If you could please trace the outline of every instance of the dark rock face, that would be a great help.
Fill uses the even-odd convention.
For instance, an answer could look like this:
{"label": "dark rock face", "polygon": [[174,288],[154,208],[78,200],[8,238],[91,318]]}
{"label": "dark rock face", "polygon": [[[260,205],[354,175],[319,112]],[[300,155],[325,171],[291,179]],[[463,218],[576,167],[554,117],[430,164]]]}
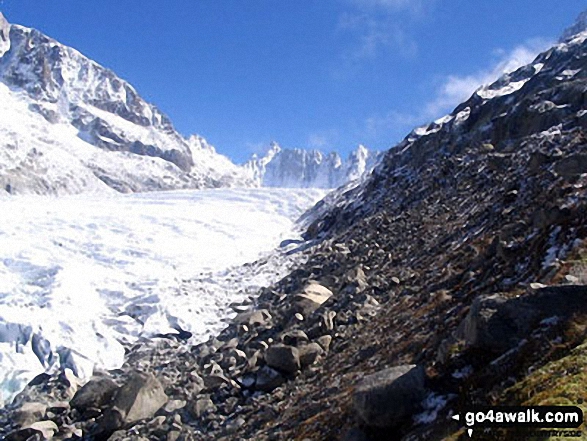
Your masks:
{"label": "dark rock face", "polygon": [[567,178],[580,175],[587,172],[587,154],[576,154],[574,155],[570,155],[563,158],[556,162],[554,166],[554,171],[559,175]]}
{"label": "dark rock face", "polygon": [[107,377],[100,377],[92,379],[76,392],[70,403],[71,407],[79,410],[83,412],[89,408],[100,408],[110,402],[115,392],[118,390],[119,386],[111,379]]}
{"label": "dark rock face", "polygon": [[510,299],[498,294],[482,296],[475,299],[472,304],[469,312],[460,327],[459,334],[468,345],[480,349],[501,353],[512,348],[523,339],[529,336],[542,320],[552,318],[559,320],[567,319],[572,315],[587,312],[587,286],[563,285],[565,286],[554,286],[540,289],[534,294],[522,297]]}
{"label": "dark rock face", "polygon": [[418,408],[426,393],[425,384],[425,372],[421,366],[408,365],[389,368],[366,377],[358,384],[354,392],[353,399],[354,408],[362,422],[368,426],[381,428],[398,426],[412,416]]}

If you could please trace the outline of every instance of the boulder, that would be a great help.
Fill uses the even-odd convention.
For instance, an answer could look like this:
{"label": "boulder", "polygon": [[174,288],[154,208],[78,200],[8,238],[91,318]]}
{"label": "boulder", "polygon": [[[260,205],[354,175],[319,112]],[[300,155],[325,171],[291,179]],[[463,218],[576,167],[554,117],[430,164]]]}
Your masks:
{"label": "boulder", "polygon": [[207,396],[202,396],[204,397],[199,398],[192,403],[190,407],[190,413],[196,418],[201,418],[204,414],[216,411],[216,407],[211,399]]}
{"label": "boulder", "polygon": [[70,406],[82,412],[89,408],[99,408],[109,403],[119,386],[109,377],[94,377],[80,389],[75,394],[70,402]]}
{"label": "boulder", "polygon": [[560,176],[567,178],[580,175],[587,172],[587,154],[573,154],[565,157],[556,162],[554,166],[554,171]]}
{"label": "boulder", "polygon": [[28,402],[19,407],[12,415],[13,421],[21,427],[26,427],[44,418],[47,407],[46,405],[38,402]]}
{"label": "boulder", "polygon": [[473,302],[467,315],[459,327],[457,337],[463,340],[467,346],[499,353],[505,352],[512,347],[531,330],[531,324],[538,319],[538,311],[530,306],[521,302],[513,302],[499,294],[478,296]]}
{"label": "boulder", "polygon": [[296,294],[294,301],[296,305],[297,310],[305,316],[315,311],[333,295],[332,291],[325,287],[315,282],[311,282],[306,285],[300,293]]}
{"label": "boulder", "polygon": [[300,363],[302,367],[308,366],[314,364],[316,361],[324,352],[323,348],[317,343],[313,342],[298,347]]}
{"label": "boulder", "polygon": [[292,374],[298,371],[301,367],[300,362],[299,350],[294,347],[282,344],[275,344],[269,347],[265,353],[265,360],[268,366],[269,366],[287,374]]}
{"label": "boulder", "polygon": [[309,342],[308,335],[304,331],[297,329],[298,330],[287,331],[281,335],[280,340],[286,345],[295,346],[297,347],[301,345]]}
{"label": "boulder", "polygon": [[264,392],[270,392],[280,386],[285,382],[285,378],[277,371],[268,366],[264,366],[259,369],[257,373],[255,385],[255,389]]}
{"label": "boulder", "polygon": [[332,341],[332,337],[329,335],[324,335],[319,337],[316,341],[323,349],[326,353],[329,349]]}
{"label": "boulder", "polygon": [[230,384],[230,380],[222,373],[218,374],[214,373],[215,374],[205,375],[203,378],[204,384],[204,388],[208,390],[212,390],[217,388],[225,384]]}
{"label": "boulder", "polygon": [[424,369],[420,366],[412,365],[395,366],[367,376],[356,386],[353,395],[353,406],[359,418],[366,426],[380,428],[395,427],[400,425],[411,417],[418,409],[426,394]]}
{"label": "boulder", "polygon": [[554,316],[567,318],[574,314],[587,313],[587,285],[561,285],[560,286],[538,287],[533,294],[512,298],[507,298],[500,294],[495,294],[478,296],[473,302],[467,315],[457,330],[456,336],[465,342],[468,346],[498,353],[502,353],[510,349],[529,334],[543,319]]}
{"label": "boulder", "polygon": [[112,432],[120,428],[130,426],[139,421],[151,417],[169,401],[160,382],[151,374],[147,374],[139,372],[133,372],[124,386],[119,389],[115,396],[111,406],[105,413],[98,428],[98,433],[105,433]]}
{"label": "boulder", "polygon": [[57,425],[52,421],[41,421],[33,424],[28,427],[14,431],[4,437],[4,441],[18,441],[41,440],[51,440],[55,434],[59,429]]}
{"label": "boulder", "polygon": [[234,322],[240,325],[255,326],[266,326],[270,324],[272,317],[267,309],[261,309],[253,311],[243,312],[239,314],[235,317]]}
{"label": "boulder", "polygon": [[59,430],[58,426],[53,421],[47,420],[49,421],[40,421],[32,424],[28,427],[40,433],[44,439],[50,440]]}

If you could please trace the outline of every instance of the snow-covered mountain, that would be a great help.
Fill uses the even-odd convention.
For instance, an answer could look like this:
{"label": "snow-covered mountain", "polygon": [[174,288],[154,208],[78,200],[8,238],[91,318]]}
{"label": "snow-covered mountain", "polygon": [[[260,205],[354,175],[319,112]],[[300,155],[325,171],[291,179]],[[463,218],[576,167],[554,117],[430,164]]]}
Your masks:
{"label": "snow-covered mountain", "polygon": [[350,154],[346,161],[342,159],[338,153],[332,152],[327,154],[318,150],[282,149],[277,143],[273,142],[265,155],[259,158],[256,154],[243,166],[248,169],[257,184],[267,187],[302,188],[336,188],[352,180],[360,178],[364,173],[373,169],[380,157],[380,152],[370,152],[364,145],[359,145],[357,149]]}
{"label": "snow-covered mountain", "polygon": [[34,29],[9,24],[0,13],[0,188],[10,193],[60,194],[87,191],[96,192],[111,189],[126,192],[171,189],[253,185],[245,171],[214,150],[203,138],[196,136],[186,139],[175,130],[170,120],[153,105],[143,100],[132,86],[110,71],[71,48],[63,45]]}
{"label": "snow-covered mountain", "polygon": [[569,27],[564,31],[559,40],[560,43],[563,43],[567,41],[572,39],[582,33],[587,32],[587,9],[579,15],[574,24]]}

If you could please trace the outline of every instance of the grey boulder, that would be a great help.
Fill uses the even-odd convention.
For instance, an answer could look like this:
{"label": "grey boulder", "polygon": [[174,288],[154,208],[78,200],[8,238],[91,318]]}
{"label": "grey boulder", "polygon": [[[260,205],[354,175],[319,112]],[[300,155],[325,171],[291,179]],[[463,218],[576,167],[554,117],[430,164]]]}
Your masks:
{"label": "grey boulder", "polygon": [[353,406],[359,418],[366,426],[378,428],[396,427],[411,417],[418,409],[426,394],[425,383],[425,371],[421,366],[411,365],[402,365],[396,367],[392,367],[367,376],[356,386],[353,396]]}

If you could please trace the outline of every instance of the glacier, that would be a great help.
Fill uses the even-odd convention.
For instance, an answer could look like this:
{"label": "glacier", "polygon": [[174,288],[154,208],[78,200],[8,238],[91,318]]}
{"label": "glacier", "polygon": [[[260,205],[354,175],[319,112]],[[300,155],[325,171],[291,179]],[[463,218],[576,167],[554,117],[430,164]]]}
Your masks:
{"label": "glacier", "polygon": [[[0,228],[0,400],[6,403],[37,375],[47,370],[69,368],[81,378],[90,376],[95,368],[114,369],[122,364],[126,347],[140,339],[188,331],[192,335],[190,341],[199,342],[220,331],[231,314],[230,303],[244,301],[260,287],[269,285],[285,275],[303,255],[292,250],[301,232],[294,220],[325,195],[325,191],[316,189],[249,189],[214,189],[128,194],[112,193],[55,197],[35,195],[0,197],[1,222]],[[282,240],[293,245],[278,247]]]}

